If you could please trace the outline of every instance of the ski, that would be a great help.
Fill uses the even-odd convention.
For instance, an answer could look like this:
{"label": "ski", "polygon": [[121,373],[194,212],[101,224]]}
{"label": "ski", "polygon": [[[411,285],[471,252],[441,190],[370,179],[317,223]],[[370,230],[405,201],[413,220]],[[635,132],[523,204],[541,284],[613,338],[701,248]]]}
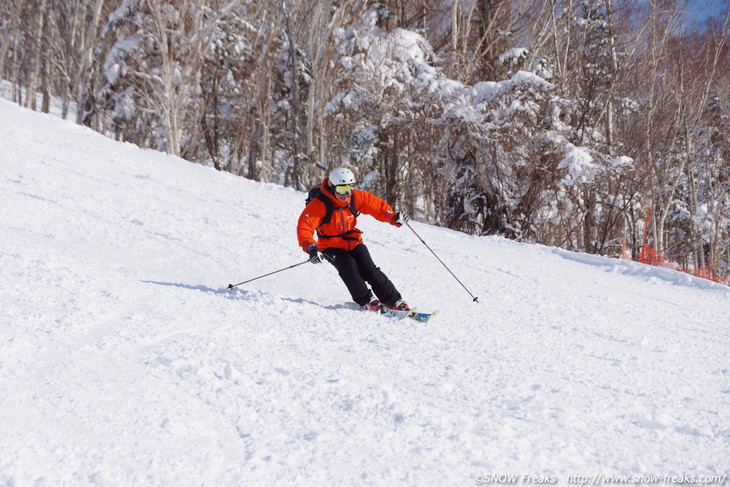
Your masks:
{"label": "ski", "polygon": [[[398,310],[386,309],[385,313],[379,313],[383,316],[394,319],[401,320],[416,314],[415,308],[412,308],[408,310]],[[361,306],[354,302],[346,302],[345,306],[349,308],[358,310],[365,311]]]}
{"label": "ski", "polygon": [[[387,309],[383,316],[399,320],[409,318],[421,323],[425,323],[438,314],[438,310],[431,313],[419,313],[415,307],[408,310],[393,310]],[[361,306],[354,302],[346,302],[345,306],[352,309],[363,310]]]}
{"label": "ski", "polygon": [[408,316],[410,318],[422,323],[426,323],[427,322],[431,319],[438,314],[438,310],[431,313],[423,313],[415,312],[415,310],[413,310],[414,312]]}

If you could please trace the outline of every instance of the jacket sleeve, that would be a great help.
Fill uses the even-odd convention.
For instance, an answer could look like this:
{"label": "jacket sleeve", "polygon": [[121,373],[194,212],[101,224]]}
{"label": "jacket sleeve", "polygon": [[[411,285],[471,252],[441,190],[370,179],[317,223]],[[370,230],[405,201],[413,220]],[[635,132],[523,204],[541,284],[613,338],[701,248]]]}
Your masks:
{"label": "jacket sleeve", "polygon": [[326,210],[323,202],[317,199],[313,199],[305,208],[300,215],[297,226],[297,236],[300,247],[306,252],[308,252],[308,247],[313,243],[317,243],[314,236],[316,230],[324,217]]}
{"label": "jacket sleeve", "polygon": [[387,202],[371,193],[364,191],[357,191],[356,198],[356,202],[357,210],[365,214],[371,215],[377,220],[395,225],[394,218],[394,212],[391,206]]}

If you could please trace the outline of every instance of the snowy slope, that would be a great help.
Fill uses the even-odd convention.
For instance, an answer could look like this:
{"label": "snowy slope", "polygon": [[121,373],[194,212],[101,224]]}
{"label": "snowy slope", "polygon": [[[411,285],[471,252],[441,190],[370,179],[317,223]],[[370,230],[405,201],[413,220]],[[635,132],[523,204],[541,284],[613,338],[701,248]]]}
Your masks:
{"label": "snowy slope", "polygon": [[730,469],[730,289],[672,271],[495,238],[479,238],[417,223],[412,226],[482,301],[476,305],[412,233],[362,217],[360,222],[372,255],[410,303],[424,310],[440,309],[439,317],[427,325],[396,321],[339,307],[350,297],[331,266],[306,264],[228,292],[225,286],[306,260],[295,239],[295,226],[305,195],[285,188],[256,183],[107,138],[69,122],[28,111],[0,99],[0,455],[0,486],[473,485],[493,475],[538,475],[566,485],[576,475],[726,475]]}

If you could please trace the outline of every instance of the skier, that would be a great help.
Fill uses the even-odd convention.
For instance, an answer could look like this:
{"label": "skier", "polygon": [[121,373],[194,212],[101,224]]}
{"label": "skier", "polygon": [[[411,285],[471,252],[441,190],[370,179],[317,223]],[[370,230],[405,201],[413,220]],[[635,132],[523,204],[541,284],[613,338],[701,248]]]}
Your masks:
{"label": "skier", "polygon": [[[391,206],[380,198],[368,192],[354,189],[355,177],[351,170],[344,168],[336,168],[330,172],[329,177],[324,179],[320,187],[310,191],[310,199],[299,218],[297,228],[298,241],[303,250],[308,253],[310,262],[317,264],[324,258],[334,265],[349,291],[354,301],[365,309],[385,313],[388,308],[396,310],[406,310],[410,309],[388,277],[375,265],[362,239],[362,232],[356,228],[357,215],[364,213],[372,216],[379,221],[386,222],[398,227],[410,220],[404,211],[394,212]],[[313,238],[316,232],[318,241]],[[372,292],[367,284],[372,285]]]}

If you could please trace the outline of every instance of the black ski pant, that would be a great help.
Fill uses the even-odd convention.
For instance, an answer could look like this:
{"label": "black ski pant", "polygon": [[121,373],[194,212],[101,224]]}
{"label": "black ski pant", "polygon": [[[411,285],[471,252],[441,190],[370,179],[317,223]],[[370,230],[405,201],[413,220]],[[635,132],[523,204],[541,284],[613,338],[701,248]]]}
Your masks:
{"label": "black ski pant", "polygon": [[372,292],[368,287],[367,282],[372,286],[372,290],[380,301],[387,306],[391,306],[397,301],[401,299],[401,295],[386,275],[374,263],[365,244],[360,244],[351,250],[347,250],[336,248],[328,248],[323,251],[328,261],[334,265],[349,291],[354,301],[361,306],[367,304],[372,296]]}

